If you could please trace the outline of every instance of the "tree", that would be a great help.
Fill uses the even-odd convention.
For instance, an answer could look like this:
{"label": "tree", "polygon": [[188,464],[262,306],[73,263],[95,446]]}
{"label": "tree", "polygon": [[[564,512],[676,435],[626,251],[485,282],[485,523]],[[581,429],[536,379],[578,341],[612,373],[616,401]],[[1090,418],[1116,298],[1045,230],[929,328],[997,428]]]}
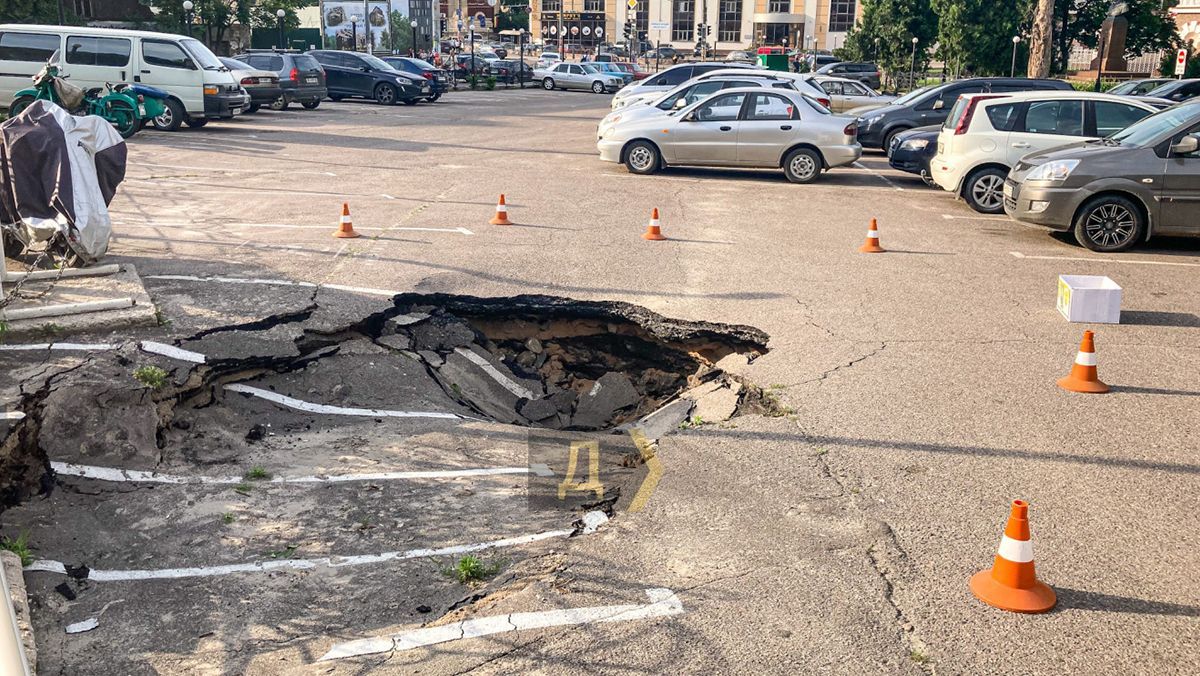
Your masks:
{"label": "tree", "polygon": [[1029,40],[1030,50],[1027,71],[1030,77],[1041,78],[1049,76],[1054,59],[1054,0],[1038,0],[1033,14]]}
{"label": "tree", "polygon": [[938,17],[938,54],[953,74],[960,74],[966,71],[976,75],[1009,74],[1012,36],[1019,34],[1031,0],[932,0],[932,6]]}
{"label": "tree", "polygon": [[[4,0],[0,5],[0,23],[25,23],[58,24],[58,0]],[[65,23],[73,25],[78,25],[82,23],[71,9],[71,3],[64,3]]]}
{"label": "tree", "polygon": [[[403,54],[408,52],[413,46],[413,36],[410,19],[398,11],[392,11],[390,15],[390,22],[392,43],[392,49]],[[384,36],[384,43],[387,44],[387,36]]]}
{"label": "tree", "polygon": [[841,50],[852,60],[863,60],[876,61],[894,79],[896,73],[909,71],[912,54],[912,37],[918,37],[917,70],[924,70],[928,63],[928,47],[932,45],[936,34],[937,18],[932,11],[929,0],[864,0],[862,18],[851,29]]}
{"label": "tree", "polygon": [[[1106,17],[1111,0],[1055,0],[1056,32],[1055,50],[1056,72],[1066,73],[1072,43],[1077,43],[1092,48],[1097,48],[1102,24]],[[1124,16],[1128,22],[1128,28],[1125,57],[1132,58],[1147,52],[1176,49],[1180,43],[1176,24],[1159,0],[1127,0],[1129,9]],[[1165,4],[1167,8],[1176,4],[1176,0],[1167,0]]]}
{"label": "tree", "polygon": [[278,19],[275,13],[282,8],[285,12],[284,22],[285,30],[290,31],[300,28],[300,21],[296,12],[297,9],[316,5],[319,0],[260,0],[250,8],[250,21],[253,28],[264,29],[278,29]]}

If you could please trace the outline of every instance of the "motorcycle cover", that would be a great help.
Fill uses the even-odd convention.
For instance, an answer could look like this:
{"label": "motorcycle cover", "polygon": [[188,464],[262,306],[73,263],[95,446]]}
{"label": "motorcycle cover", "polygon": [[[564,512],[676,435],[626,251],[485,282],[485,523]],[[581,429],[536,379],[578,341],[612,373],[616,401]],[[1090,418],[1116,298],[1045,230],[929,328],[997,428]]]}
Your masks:
{"label": "motorcycle cover", "polygon": [[112,227],[107,207],[125,176],[127,151],[124,141],[109,122],[98,116],[75,117],[53,103],[40,100],[34,102],[19,115],[0,124],[0,225],[27,246],[49,240],[57,233],[62,233],[73,252],[86,263],[94,262],[106,254]]}

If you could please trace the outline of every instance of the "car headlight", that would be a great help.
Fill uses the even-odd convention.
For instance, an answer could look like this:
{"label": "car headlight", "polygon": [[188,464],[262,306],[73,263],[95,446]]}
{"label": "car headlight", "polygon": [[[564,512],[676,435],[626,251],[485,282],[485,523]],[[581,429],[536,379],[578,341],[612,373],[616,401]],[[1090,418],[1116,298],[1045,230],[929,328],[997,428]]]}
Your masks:
{"label": "car headlight", "polygon": [[929,145],[929,141],[926,139],[910,139],[902,142],[900,146],[901,150],[907,150],[912,151],[921,150],[925,148]]}
{"label": "car headlight", "polygon": [[1026,175],[1025,180],[1030,181],[1037,181],[1060,182],[1064,181],[1079,164],[1079,160],[1054,160],[1038,166],[1033,169]]}

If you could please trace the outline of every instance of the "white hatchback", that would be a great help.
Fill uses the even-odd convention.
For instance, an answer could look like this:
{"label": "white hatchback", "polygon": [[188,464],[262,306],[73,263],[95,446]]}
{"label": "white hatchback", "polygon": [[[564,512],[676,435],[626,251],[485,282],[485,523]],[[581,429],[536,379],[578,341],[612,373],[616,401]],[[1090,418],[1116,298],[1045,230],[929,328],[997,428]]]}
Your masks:
{"label": "white hatchback", "polygon": [[1068,91],[1031,91],[1005,94],[967,94],[959,97],[950,112],[938,137],[937,153],[930,163],[930,178],[945,190],[960,195],[976,212],[996,214],[1003,212],[1003,188],[1008,172],[1022,156],[1091,138],[1106,137],[1157,111],[1151,104],[1127,97],[1096,93]]}

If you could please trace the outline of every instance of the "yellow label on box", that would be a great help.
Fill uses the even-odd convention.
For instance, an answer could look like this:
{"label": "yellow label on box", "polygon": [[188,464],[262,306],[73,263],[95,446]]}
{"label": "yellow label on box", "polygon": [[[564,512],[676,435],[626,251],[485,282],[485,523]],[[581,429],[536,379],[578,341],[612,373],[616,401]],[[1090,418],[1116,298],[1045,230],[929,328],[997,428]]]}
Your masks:
{"label": "yellow label on box", "polygon": [[1057,308],[1062,315],[1069,320],[1069,309],[1071,297],[1071,287],[1060,277],[1058,281],[1058,285]]}

